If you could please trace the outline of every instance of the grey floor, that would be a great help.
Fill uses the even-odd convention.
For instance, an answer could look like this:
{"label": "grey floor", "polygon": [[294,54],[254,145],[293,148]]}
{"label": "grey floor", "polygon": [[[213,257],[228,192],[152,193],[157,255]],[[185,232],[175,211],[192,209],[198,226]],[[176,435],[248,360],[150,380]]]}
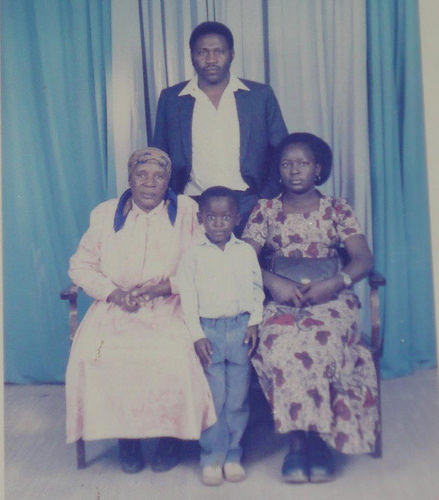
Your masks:
{"label": "grey floor", "polygon": [[[209,488],[200,483],[197,462],[197,446],[193,443],[184,443],[185,458],[182,464],[168,473],[155,474],[148,467],[137,475],[127,475],[119,470],[116,440],[89,442],[86,446],[88,465],[85,470],[76,471],[74,447],[64,443],[64,386],[5,386],[5,491],[7,500],[87,500],[146,499],[151,500],[196,499],[300,499],[311,500],[352,499],[439,500],[439,410],[437,374],[435,370],[427,370],[408,377],[383,382],[384,458],[375,459],[368,456],[338,457],[338,477],[333,483],[296,485],[282,483],[279,470],[286,447],[285,437],[274,435],[266,423],[253,424],[246,438],[246,467],[249,475],[245,482]],[[144,443],[144,450],[148,461],[155,445],[154,441]]]}

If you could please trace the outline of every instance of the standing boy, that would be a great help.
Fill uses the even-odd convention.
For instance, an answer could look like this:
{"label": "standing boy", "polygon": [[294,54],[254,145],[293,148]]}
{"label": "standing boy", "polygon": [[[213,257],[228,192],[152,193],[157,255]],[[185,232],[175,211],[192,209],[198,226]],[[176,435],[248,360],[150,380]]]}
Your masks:
{"label": "standing boy", "polygon": [[197,353],[205,371],[213,396],[218,422],[203,432],[200,440],[201,452],[202,482],[207,485],[220,485],[223,481],[223,473],[226,480],[234,482],[245,479],[245,471],[240,463],[242,452],[240,442],[248,421],[248,391],[250,379],[250,358],[256,346],[257,338],[257,326],[262,320],[263,287],[260,268],[253,248],[233,235],[233,229],[240,223],[239,202],[235,191],[221,186],[215,186],[204,191],[200,197],[198,218],[205,230],[205,237],[183,256],[178,273],[178,283],[185,320],[191,332]]}

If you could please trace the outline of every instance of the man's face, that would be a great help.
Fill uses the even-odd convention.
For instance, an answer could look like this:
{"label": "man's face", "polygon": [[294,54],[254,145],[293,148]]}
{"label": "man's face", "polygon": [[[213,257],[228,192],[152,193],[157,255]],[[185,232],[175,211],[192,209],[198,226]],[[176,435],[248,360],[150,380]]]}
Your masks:
{"label": "man's face", "polygon": [[225,37],[215,34],[207,34],[198,39],[191,54],[192,62],[199,79],[198,84],[216,85],[228,81],[230,68],[234,55],[234,51],[229,48]]}

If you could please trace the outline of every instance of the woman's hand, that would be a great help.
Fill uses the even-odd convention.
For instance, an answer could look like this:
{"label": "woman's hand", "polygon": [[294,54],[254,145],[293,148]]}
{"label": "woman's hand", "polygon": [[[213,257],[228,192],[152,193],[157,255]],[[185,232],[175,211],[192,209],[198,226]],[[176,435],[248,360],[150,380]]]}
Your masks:
{"label": "woman's hand", "polygon": [[303,293],[301,305],[304,307],[311,305],[321,304],[329,301],[333,299],[341,289],[339,285],[332,278],[326,280],[318,281],[314,281],[302,286],[302,293]]}
{"label": "woman's hand", "polygon": [[274,301],[280,304],[291,305],[298,307],[302,306],[303,294],[301,290],[293,281],[279,277],[272,274],[269,285],[267,282],[267,287],[271,294]]}
{"label": "woman's hand", "polygon": [[165,296],[171,294],[171,288],[170,284],[169,279],[167,279],[158,283],[147,282],[134,288],[130,291],[131,297],[139,302],[144,304],[149,301],[160,296]]}
{"label": "woman's hand", "polygon": [[150,283],[145,283],[145,284],[137,286],[130,291],[132,298],[139,301],[139,303],[144,304],[158,296],[157,289],[157,285]]}
{"label": "woman's hand", "polygon": [[130,292],[125,291],[117,287],[107,298],[107,302],[116,304],[118,306],[122,309],[127,312],[135,312],[139,309],[140,305],[137,299],[132,297]]}
{"label": "woman's hand", "polygon": [[[350,276],[353,284],[365,277],[373,269],[373,258],[364,235],[357,234],[349,237],[344,241],[344,245],[349,257],[349,262],[342,270]],[[332,300],[344,287],[344,282],[339,274],[329,279],[310,283],[302,288],[303,295],[302,302],[303,306],[324,303]]]}
{"label": "woman's hand", "polygon": [[211,342],[206,338],[201,338],[194,343],[195,350],[205,371],[211,363],[212,353],[213,355],[213,350]]}
{"label": "woman's hand", "polygon": [[250,348],[248,353],[248,357],[252,356],[257,346],[258,336],[258,329],[257,325],[247,326],[247,330],[244,341],[244,344],[250,344]]}

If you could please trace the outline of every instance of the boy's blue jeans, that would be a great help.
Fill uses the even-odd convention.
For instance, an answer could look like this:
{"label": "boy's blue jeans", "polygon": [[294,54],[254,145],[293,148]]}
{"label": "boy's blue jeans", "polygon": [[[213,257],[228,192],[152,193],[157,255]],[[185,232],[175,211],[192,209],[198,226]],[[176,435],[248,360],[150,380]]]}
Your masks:
{"label": "boy's blue jeans", "polygon": [[201,325],[206,336],[212,344],[213,351],[211,364],[205,371],[213,397],[217,417],[217,421],[214,425],[202,432],[200,440],[201,452],[200,462],[202,467],[216,465],[223,466],[225,462],[240,462],[242,454],[240,442],[247,424],[249,415],[248,394],[250,379],[250,361],[248,356],[249,344],[243,344],[247,329],[249,317],[249,313],[244,313],[235,317],[214,319],[201,318]]}

